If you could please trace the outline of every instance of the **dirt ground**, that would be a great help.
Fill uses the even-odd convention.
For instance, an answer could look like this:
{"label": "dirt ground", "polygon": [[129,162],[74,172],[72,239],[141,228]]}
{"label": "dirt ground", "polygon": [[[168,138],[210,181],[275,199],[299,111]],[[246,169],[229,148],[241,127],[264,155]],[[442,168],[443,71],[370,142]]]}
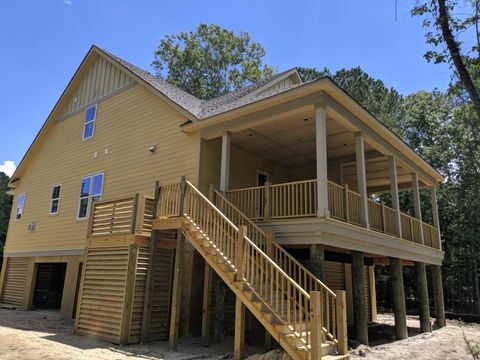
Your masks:
{"label": "dirt ground", "polygon": [[[136,358],[153,360],[162,359],[182,360],[205,359],[226,359],[232,357],[233,343],[231,338],[207,348],[202,346],[197,339],[185,340],[179,343],[178,352],[174,353],[167,352],[167,342],[156,342],[148,345],[118,346],[84,336],[73,335],[73,321],[65,320],[54,314],[37,312],[28,312],[0,309],[0,360],[21,359],[32,359],[119,360]],[[447,327],[428,334],[417,333],[418,321],[412,317],[408,318],[410,337],[403,341],[393,341],[393,317],[389,315],[379,315],[379,324],[370,328],[371,347],[361,346],[352,351],[352,359],[405,359],[412,360],[477,359],[468,350],[480,345],[480,325],[463,324],[457,321],[449,321]],[[264,356],[255,356],[254,359],[284,360],[288,359],[279,350]],[[262,352],[262,348],[249,346],[246,351],[250,354]]]}
{"label": "dirt ground", "polygon": [[454,360],[479,359],[480,351],[480,325],[463,323],[455,320],[447,320],[447,326],[440,329],[435,329],[430,333],[420,333],[418,317],[407,316],[407,325],[409,334],[409,338],[401,341],[394,341],[394,319],[392,314],[379,314],[377,320],[378,324],[369,328],[369,334],[370,346],[360,346],[351,351],[351,359],[362,359],[371,360],[375,359],[390,360]]}

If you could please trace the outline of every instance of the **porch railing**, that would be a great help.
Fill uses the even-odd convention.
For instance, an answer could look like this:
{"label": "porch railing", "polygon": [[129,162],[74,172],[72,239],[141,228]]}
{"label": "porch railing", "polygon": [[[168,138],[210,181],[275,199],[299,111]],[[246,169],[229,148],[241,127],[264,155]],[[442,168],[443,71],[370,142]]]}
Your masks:
{"label": "porch railing", "polygon": [[[241,211],[253,220],[264,220],[309,217],[316,217],[317,201],[317,180],[309,180],[278,184],[267,184],[262,186],[231,190],[226,192],[225,197]],[[362,195],[348,188],[348,185],[343,186],[328,180],[328,201],[329,211],[332,218],[350,223],[355,225],[364,227],[362,212]],[[406,213],[400,212],[400,222],[402,233],[402,239],[421,244],[423,232],[423,245],[440,249],[438,229],[427,223],[422,222]],[[370,229],[379,232],[399,237],[396,226],[396,210],[382,203],[369,198],[367,203]]]}
{"label": "porch railing", "polygon": [[95,202],[91,205],[89,223],[87,233],[88,237],[132,234],[150,236],[152,228],[154,201],[152,197],[136,194],[132,196],[114,200],[106,200]]}

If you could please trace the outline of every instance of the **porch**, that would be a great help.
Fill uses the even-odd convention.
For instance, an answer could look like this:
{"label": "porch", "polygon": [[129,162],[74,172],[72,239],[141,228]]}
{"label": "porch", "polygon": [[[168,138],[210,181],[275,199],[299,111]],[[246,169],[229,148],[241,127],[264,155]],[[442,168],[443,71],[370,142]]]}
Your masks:
{"label": "porch", "polygon": [[[313,244],[333,245],[339,249],[363,251],[384,262],[387,256],[439,265],[443,259],[438,222],[438,210],[435,188],[441,176],[384,127],[374,130],[372,124],[367,125],[332,98],[325,96],[322,103],[290,107],[285,111],[259,113],[254,117],[203,129],[199,187],[207,194],[209,184],[213,184],[236,207],[265,230],[272,230],[280,245],[299,246]],[[422,208],[420,196],[430,198],[431,206]]]}

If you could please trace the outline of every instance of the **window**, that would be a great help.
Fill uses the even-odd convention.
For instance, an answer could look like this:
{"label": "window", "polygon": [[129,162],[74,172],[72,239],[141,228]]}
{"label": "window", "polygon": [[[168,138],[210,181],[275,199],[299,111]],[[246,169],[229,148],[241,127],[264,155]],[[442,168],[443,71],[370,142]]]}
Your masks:
{"label": "window", "polygon": [[85,112],[84,123],[83,138],[84,140],[89,139],[93,136],[94,132],[94,128],[96,116],[96,109],[97,105],[93,105],[93,106],[87,108]]}
{"label": "window", "polygon": [[49,213],[52,215],[57,214],[59,210],[59,205],[61,193],[62,186],[61,184],[57,184],[52,187],[52,191],[50,209]]}
{"label": "window", "polygon": [[16,220],[20,220],[22,218],[24,206],[25,200],[25,193],[19,195],[17,200],[16,215]]}
{"label": "window", "polygon": [[100,200],[102,195],[103,185],[103,180],[104,174],[100,173],[95,175],[82,178],[79,203],[78,214],[77,219],[83,219],[88,217],[90,207],[92,202]]}

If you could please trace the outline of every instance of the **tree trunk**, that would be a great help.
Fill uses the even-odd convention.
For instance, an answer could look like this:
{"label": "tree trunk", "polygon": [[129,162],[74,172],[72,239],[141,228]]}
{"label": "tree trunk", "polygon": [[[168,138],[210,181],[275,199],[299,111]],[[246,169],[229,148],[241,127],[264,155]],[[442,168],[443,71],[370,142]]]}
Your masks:
{"label": "tree trunk", "polygon": [[480,290],[479,285],[478,266],[478,262],[476,258],[474,258],[474,280],[475,294],[475,298],[476,308],[477,314],[480,314]]}
{"label": "tree trunk", "polygon": [[470,97],[479,118],[480,120],[480,96],[476,89],[472,79],[463,61],[459,46],[450,28],[448,12],[446,4],[446,0],[438,0],[439,12],[439,16],[438,18],[444,40],[446,44],[452,60],[457,71],[459,77]]}

